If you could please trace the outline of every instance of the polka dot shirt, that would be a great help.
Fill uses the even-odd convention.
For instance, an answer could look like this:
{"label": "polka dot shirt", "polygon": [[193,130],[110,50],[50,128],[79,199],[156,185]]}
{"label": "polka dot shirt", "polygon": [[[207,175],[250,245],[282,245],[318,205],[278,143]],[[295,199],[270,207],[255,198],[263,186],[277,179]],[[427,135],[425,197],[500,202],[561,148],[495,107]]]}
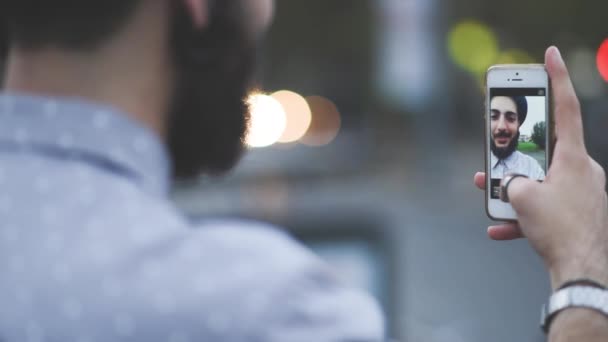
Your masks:
{"label": "polka dot shirt", "polygon": [[383,319],[376,303],[364,294],[341,283],[330,269],[306,249],[278,230],[262,224],[240,221],[207,221],[195,226],[186,221],[174,208],[168,198],[170,172],[167,151],[154,134],[114,109],[71,98],[54,99],[4,93],[0,98],[0,275],[0,342],[100,342],[121,341],[170,342],[219,341],[381,341],[383,336]]}

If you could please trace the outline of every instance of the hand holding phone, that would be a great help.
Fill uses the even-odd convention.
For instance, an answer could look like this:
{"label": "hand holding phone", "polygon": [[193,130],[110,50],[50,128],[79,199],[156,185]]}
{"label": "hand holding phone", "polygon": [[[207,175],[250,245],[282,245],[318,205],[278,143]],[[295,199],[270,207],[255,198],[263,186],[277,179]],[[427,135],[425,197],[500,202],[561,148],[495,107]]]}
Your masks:
{"label": "hand holding phone", "polygon": [[[530,179],[516,178],[509,184],[508,193],[513,209],[517,214],[518,223],[508,223],[489,227],[488,233],[491,238],[498,240],[508,240],[526,236],[531,244],[543,259],[551,275],[552,284],[555,289],[565,281],[580,278],[589,278],[608,285],[608,198],[606,192],[606,176],[603,168],[588,155],[584,142],[581,109],[565,65],[557,49],[551,47],[547,52],[546,61],[547,69],[551,78],[554,104],[555,129],[556,141],[551,166],[543,183]],[[475,184],[482,189],[487,189],[487,175],[480,173],[475,176]]]}

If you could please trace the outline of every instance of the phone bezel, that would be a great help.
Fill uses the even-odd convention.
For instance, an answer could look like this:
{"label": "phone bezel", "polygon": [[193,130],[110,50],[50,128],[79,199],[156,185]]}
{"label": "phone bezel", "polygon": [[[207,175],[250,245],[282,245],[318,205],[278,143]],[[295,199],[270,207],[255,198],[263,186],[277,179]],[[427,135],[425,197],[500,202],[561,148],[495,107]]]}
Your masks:
{"label": "phone bezel", "polygon": [[517,216],[511,205],[498,199],[492,199],[490,193],[490,149],[489,138],[491,133],[489,116],[490,104],[490,88],[546,88],[545,92],[546,110],[545,115],[547,124],[546,145],[546,170],[548,170],[552,155],[551,151],[552,147],[550,143],[552,135],[552,125],[550,105],[550,85],[549,78],[544,65],[540,64],[531,64],[519,65],[496,65],[489,68],[486,77],[486,94],[484,118],[485,118],[484,150],[486,178],[485,195],[485,201],[486,213],[490,219],[498,221],[517,221]]}

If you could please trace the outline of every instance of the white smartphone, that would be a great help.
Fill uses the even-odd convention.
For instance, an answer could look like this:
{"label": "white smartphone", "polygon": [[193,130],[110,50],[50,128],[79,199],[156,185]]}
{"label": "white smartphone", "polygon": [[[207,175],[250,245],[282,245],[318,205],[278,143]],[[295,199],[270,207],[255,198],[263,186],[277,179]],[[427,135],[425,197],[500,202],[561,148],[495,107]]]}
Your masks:
{"label": "white smartphone", "polygon": [[486,206],[487,215],[493,220],[508,221],[517,221],[517,216],[511,205],[500,200],[500,181],[507,175],[513,173],[521,174],[538,181],[543,181],[549,166],[551,155],[552,129],[552,121],[550,117],[550,89],[548,75],[543,65],[497,65],[490,68],[487,73],[486,84],[485,138]]}

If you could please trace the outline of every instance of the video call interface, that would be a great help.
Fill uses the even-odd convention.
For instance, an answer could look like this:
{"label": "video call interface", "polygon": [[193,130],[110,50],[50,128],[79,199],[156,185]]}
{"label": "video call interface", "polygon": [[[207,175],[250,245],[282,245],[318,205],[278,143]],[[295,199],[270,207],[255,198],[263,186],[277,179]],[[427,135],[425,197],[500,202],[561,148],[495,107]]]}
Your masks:
{"label": "video call interface", "polygon": [[546,88],[490,88],[489,123],[489,159],[491,194],[491,199],[499,199],[500,195],[499,191],[501,179],[511,173],[523,174],[531,179],[541,181],[545,179],[547,154],[546,149],[547,135],[546,122]]}

